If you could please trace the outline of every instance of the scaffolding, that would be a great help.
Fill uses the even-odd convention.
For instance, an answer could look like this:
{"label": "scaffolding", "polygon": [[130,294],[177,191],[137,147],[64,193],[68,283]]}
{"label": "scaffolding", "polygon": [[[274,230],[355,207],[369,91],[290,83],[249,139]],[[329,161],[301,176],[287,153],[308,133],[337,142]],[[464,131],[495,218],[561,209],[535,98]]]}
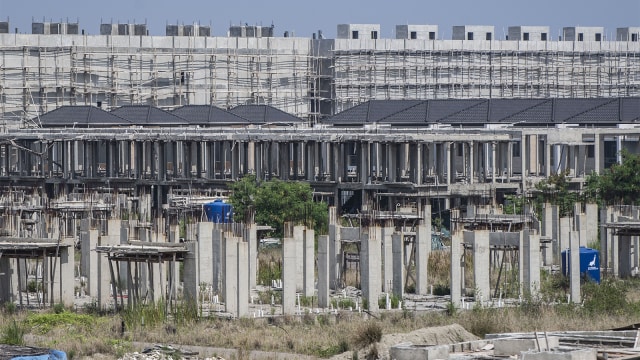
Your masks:
{"label": "scaffolding", "polygon": [[640,43],[608,41],[602,42],[548,42],[424,40],[380,39],[376,40],[283,38],[261,38],[47,35],[0,34],[0,116],[4,123],[23,121],[65,105],[87,105],[100,106],[107,110],[124,105],[141,104],[157,106],[169,110],[183,105],[212,104],[226,109],[243,104],[267,104],[312,122],[369,100],[384,99],[404,99],[475,98],[624,97],[640,95]]}

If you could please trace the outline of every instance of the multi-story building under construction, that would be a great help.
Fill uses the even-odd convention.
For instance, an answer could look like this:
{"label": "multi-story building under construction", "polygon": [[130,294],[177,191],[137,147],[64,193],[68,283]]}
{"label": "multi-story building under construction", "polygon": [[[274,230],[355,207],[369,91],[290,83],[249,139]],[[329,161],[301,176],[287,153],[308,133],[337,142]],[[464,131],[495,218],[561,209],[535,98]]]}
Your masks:
{"label": "multi-story building under construction", "polygon": [[125,105],[153,105],[169,110],[185,105],[210,104],[227,109],[242,104],[261,104],[270,105],[314,123],[320,118],[337,113],[369,100],[468,98],[573,98],[640,96],[640,45],[637,27],[617,28],[616,39],[607,39],[601,27],[564,27],[561,37],[552,38],[547,27],[520,26],[510,27],[507,39],[498,39],[492,26],[455,26],[451,40],[440,40],[437,25],[397,25],[394,39],[382,39],[379,25],[359,24],[338,25],[338,39],[324,39],[320,32],[312,38],[274,36],[274,27],[232,26],[226,37],[210,37],[211,29],[205,26],[167,25],[166,36],[150,36],[145,24],[101,24],[101,35],[80,34],[78,24],[54,23],[33,23],[32,34],[9,33],[9,23],[0,23],[0,116],[5,124],[15,124],[65,105],[92,105],[108,110]]}

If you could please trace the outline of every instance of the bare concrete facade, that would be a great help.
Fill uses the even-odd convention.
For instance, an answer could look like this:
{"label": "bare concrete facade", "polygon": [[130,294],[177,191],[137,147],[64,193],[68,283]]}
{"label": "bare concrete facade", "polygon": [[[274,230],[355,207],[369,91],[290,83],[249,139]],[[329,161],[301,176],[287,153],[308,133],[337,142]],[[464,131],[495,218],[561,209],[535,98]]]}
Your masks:
{"label": "bare concrete facade", "polygon": [[[382,99],[609,97],[639,96],[640,47],[634,27],[620,33],[620,41],[597,41],[595,35],[581,30],[584,41],[535,41],[545,29],[528,29],[529,41],[498,40],[493,34],[493,27],[481,28],[462,26],[459,40],[437,40],[437,29],[426,25],[405,25],[397,33],[402,39],[381,38],[379,25],[345,24],[337,39],[312,39],[308,38],[180,36],[180,28],[171,28],[173,36],[147,36],[146,24],[104,24],[103,35],[45,34],[16,34],[0,33],[0,56],[3,60],[0,79],[1,96],[0,117],[6,125],[27,120],[65,105],[93,105],[109,109],[130,104],[150,104],[168,109],[191,104],[212,104],[227,109],[242,104],[268,104],[312,122],[369,100]],[[469,33],[476,34],[473,41],[468,40]],[[359,39],[352,39],[355,31]]]}

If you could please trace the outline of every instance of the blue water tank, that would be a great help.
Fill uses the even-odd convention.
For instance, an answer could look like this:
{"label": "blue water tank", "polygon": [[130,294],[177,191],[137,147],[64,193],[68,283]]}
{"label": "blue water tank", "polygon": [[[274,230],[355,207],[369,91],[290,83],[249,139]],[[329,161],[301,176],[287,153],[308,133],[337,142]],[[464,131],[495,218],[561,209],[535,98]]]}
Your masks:
{"label": "blue water tank", "polygon": [[[586,279],[600,283],[600,259],[598,250],[584,247],[580,247],[579,251],[580,255],[580,277]],[[570,250],[566,250],[562,251],[562,273],[566,276],[570,276]]]}
{"label": "blue water tank", "polygon": [[203,207],[208,220],[215,223],[231,223],[233,220],[233,210],[232,206],[219,199],[209,203],[205,204]]}

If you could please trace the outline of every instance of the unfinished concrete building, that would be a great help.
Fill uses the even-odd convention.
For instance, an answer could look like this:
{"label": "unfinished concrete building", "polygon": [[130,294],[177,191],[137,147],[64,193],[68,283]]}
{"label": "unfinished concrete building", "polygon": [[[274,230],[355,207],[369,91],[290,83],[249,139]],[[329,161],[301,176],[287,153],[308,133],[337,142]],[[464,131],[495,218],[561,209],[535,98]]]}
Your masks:
{"label": "unfinished concrete building", "polygon": [[[535,41],[538,31],[529,31],[531,41],[511,41],[498,40],[494,35],[487,41],[486,33],[493,35],[493,27],[478,29],[462,26],[463,40],[437,40],[437,29],[426,25],[402,25],[396,35],[405,34],[402,39],[382,39],[379,25],[342,24],[337,39],[287,38],[273,37],[273,27],[241,26],[228,37],[210,37],[199,32],[193,36],[180,36],[180,27],[170,29],[171,36],[149,36],[146,24],[108,24],[101,24],[100,35],[42,34],[8,34],[0,32],[0,54],[4,62],[0,72],[0,117],[5,125],[12,125],[66,105],[98,106],[107,110],[124,105],[152,105],[168,110],[185,105],[214,105],[227,109],[244,104],[266,104],[298,116],[312,123],[369,100],[416,100],[450,98],[547,98],[640,96],[640,43],[633,40],[633,29],[627,41],[598,41],[583,31],[583,42]],[[467,40],[469,31],[475,34],[473,42]],[[355,31],[359,39],[352,39]]]}

